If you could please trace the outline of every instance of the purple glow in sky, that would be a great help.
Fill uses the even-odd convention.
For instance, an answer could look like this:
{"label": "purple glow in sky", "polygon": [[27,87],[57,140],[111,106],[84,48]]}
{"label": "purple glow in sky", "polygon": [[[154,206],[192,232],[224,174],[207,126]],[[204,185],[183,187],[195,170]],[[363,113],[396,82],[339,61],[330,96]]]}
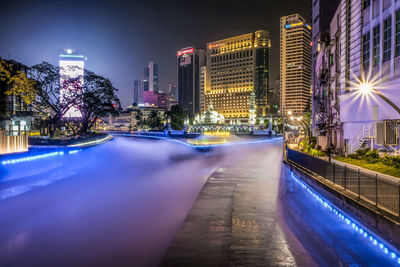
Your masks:
{"label": "purple glow in sky", "polygon": [[143,75],[144,67],[150,60],[159,64],[160,89],[166,91],[169,83],[176,84],[176,51],[184,47],[193,46],[204,47],[206,42],[220,39],[261,29],[269,30],[272,34],[271,69],[271,79],[275,80],[279,74],[279,20],[281,16],[293,13],[299,13],[306,18],[310,17],[310,0],[264,1],[246,1],[239,5],[228,5],[214,1],[191,2],[185,1],[137,1],[73,0],[67,1],[51,0],[21,0],[17,1],[4,0],[0,1],[0,16],[2,20],[0,27],[0,57],[14,59],[30,66],[45,61],[57,64],[59,55],[66,48],[72,48],[87,57],[86,68],[111,79],[116,87],[120,90],[118,94],[124,107],[133,101],[133,80]]}

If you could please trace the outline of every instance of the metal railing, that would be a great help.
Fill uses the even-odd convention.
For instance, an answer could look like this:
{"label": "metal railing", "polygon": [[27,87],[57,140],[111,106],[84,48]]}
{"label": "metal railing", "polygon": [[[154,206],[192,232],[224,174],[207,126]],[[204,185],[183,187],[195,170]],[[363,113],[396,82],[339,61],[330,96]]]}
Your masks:
{"label": "metal railing", "polygon": [[359,200],[362,199],[380,208],[400,217],[400,180],[387,178],[376,174],[370,173],[360,169],[340,164],[337,164],[323,160],[298,151],[287,148],[287,160],[293,162],[333,183],[354,194]]}
{"label": "metal railing", "polygon": [[349,146],[348,149],[348,153],[351,154],[355,153],[358,149],[360,149],[363,143],[366,139],[376,138],[376,123],[366,123],[362,125],[361,126],[358,132],[352,142]]}

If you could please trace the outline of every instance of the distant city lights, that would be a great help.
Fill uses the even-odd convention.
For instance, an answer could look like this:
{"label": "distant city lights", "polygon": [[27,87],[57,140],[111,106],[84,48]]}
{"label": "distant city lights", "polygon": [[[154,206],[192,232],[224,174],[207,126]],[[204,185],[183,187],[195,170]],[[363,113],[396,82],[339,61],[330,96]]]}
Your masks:
{"label": "distant city lights", "polygon": [[228,131],[207,131],[203,133],[203,135],[208,136],[229,136],[232,134]]}

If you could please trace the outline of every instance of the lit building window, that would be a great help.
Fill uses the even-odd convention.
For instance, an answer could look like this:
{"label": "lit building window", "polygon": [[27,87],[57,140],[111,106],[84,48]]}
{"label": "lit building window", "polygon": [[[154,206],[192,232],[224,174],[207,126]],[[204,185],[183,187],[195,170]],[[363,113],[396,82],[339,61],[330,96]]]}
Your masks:
{"label": "lit building window", "polygon": [[395,57],[396,57],[400,56],[400,10],[396,11],[396,20],[395,39]]}
{"label": "lit building window", "polygon": [[369,68],[370,58],[370,32],[366,33],[368,34],[363,35],[363,66],[364,70],[367,70]]}
{"label": "lit building window", "polygon": [[388,18],[384,20],[383,39],[383,62],[390,60],[391,56],[391,16],[388,17]]}
{"label": "lit building window", "polygon": [[377,25],[377,26],[373,28],[373,66],[377,66],[379,64],[380,54],[380,25]]}

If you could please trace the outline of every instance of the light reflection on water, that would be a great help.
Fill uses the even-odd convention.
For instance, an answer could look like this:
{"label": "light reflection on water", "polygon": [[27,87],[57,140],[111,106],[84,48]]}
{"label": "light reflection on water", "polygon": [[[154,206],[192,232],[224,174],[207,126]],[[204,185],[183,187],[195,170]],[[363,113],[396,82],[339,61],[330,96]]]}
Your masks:
{"label": "light reflection on water", "polygon": [[[170,142],[117,138],[105,145],[79,150],[75,149],[61,155],[42,158],[36,160],[0,165],[2,173],[0,180],[0,213],[0,266],[10,262],[20,265],[57,266],[91,265],[102,266],[117,266],[133,260],[137,266],[156,266],[193,205],[209,174],[222,164],[231,161],[239,156],[252,155],[261,149],[268,154],[268,144],[225,147],[219,148],[206,153],[197,152],[190,147]],[[302,223],[296,221],[287,231],[293,231],[297,239],[304,244],[318,238],[328,248],[331,243],[336,255],[345,257],[347,253],[366,255],[376,261],[378,252],[359,242],[359,237],[350,234],[333,219],[325,215],[320,209],[313,206],[315,199],[307,190],[300,191],[298,187],[290,183],[290,175],[286,182],[288,188],[279,199],[285,210]],[[257,233],[259,226],[252,221],[235,219],[232,224]],[[225,231],[224,225],[216,219],[211,226],[218,231]],[[265,187],[265,193],[276,196],[278,189]],[[304,224],[311,230],[311,237],[305,234]],[[275,163],[264,168],[280,168],[280,164]],[[282,148],[275,141],[275,152]],[[294,245],[290,244],[289,249],[293,250]],[[327,209],[322,202],[322,210]]]}
{"label": "light reflection on water", "polygon": [[[33,261],[41,266],[51,266],[86,264],[90,262],[95,265],[103,259],[108,259],[107,265],[119,265],[119,261],[124,262],[124,257],[115,257],[115,264],[108,261],[121,253],[129,255],[129,259],[137,259],[137,265],[145,266],[152,265],[159,261],[163,253],[187,214],[210,173],[214,171],[224,157],[219,153],[200,153],[192,148],[164,141],[153,141],[124,138],[116,138],[106,144],[71,153],[67,152],[52,156],[0,165],[2,173],[0,181],[0,213],[2,217],[0,225],[0,265],[11,262],[21,265],[30,265]],[[21,241],[21,232],[28,238]]]}

